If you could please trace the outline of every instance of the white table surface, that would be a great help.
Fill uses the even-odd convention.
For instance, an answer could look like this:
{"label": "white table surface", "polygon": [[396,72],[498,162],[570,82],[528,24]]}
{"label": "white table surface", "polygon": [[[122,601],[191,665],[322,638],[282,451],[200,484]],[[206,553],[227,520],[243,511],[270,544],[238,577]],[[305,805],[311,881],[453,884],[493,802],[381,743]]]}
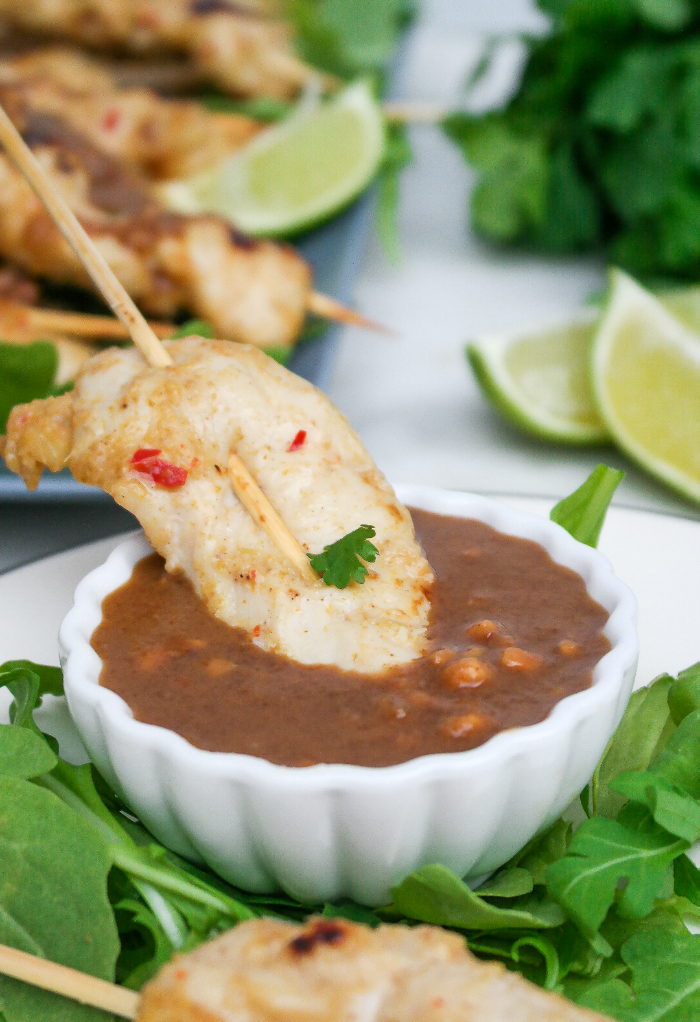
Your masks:
{"label": "white table surface", "polygon": [[[389,340],[354,329],[347,330],[330,392],[389,479],[500,494],[517,493],[559,498],[572,491],[601,460],[628,472],[615,499],[619,504],[700,518],[698,509],[651,480],[611,447],[569,448],[539,442],[520,434],[493,414],[482,399],[462,353],[469,337],[558,321],[576,311],[605,281],[605,265],[595,258],[552,259],[494,249],[476,238],[468,226],[468,196],[474,177],[453,144],[434,126],[411,128],[414,162],[403,174],[399,220],[404,256],[399,266],[390,266],[374,238],[366,254],[356,290],[356,306],[364,313],[399,330],[399,339]],[[397,90],[404,99],[439,101],[451,109],[463,105],[463,83],[489,33],[539,30],[546,24],[528,0],[497,0],[489,5],[470,0],[425,0],[421,18],[412,35]],[[518,66],[519,50],[516,44],[504,50],[495,70],[473,98],[483,108],[505,94]]]}

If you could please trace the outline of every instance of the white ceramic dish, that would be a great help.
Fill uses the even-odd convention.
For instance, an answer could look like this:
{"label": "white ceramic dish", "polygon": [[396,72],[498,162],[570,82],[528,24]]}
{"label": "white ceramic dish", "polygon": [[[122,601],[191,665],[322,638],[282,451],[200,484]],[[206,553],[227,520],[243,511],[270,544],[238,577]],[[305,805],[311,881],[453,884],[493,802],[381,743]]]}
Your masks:
{"label": "white ceramic dish", "polygon": [[638,652],[634,598],[601,554],[576,542],[560,527],[480,496],[413,486],[396,488],[402,502],[431,511],[477,518],[501,531],[540,542],[555,560],[582,575],[590,595],[611,613],[605,631],[613,647],[595,668],[591,688],[562,700],[542,723],[501,733],[473,751],[428,756],[384,769],[332,764],[292,769],[244,755],[215,753],[199,750],[171,731],[135,721],[124,700],[98,684],[101,662],[88,641],[101,618],[101,599],[128,579],[135,563],[151,550],[142,535],[126,540],[78,585],[73,607],[62,623],[59,638],[67,698],[73,719],[93,761],[159,840],[188,858],[206,863],[233,883],[253,892],[282,888],[303,901],[314,902],[346,896],[370,905],[386,903],[391,886],[424,863],[441,862],[462,876],[480,876],[497,867],[563,811],[588,780],[622,714],[632,688]]}

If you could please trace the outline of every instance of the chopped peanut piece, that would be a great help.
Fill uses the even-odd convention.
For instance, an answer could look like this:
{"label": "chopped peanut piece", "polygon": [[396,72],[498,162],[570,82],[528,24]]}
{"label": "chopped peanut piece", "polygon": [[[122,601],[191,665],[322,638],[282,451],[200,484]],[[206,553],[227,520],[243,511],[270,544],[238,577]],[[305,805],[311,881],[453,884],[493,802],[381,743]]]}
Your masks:
{"label": "chopped peanut piece", "polygon": [[477,687],[490,679],[493,670],[485,663],[475,657],[465,657],[447,666],[441,674],[440,680],[444,686],[450,689],[458,689],[468,687]]}
{"label": "chopped peanut piece", "polygon": [[162,648],[158,649],[145,650],[140,656],[140,660],[143,670],[150,672],[159,669],[172,655],[168,650]]}
{"label": "chopped peanut piece", "polygon": [[456,651],[448,648],[436,650],[431,656],[432,662],[437,666],[441,666],[453,660],[457,655]]}
{"label": "chopped peanut piece", "polygon": [[469,637],[479,642],[487,642],[490,638],[500,635],[500,627],[492,621],[485,619],[474,624],[466,630]]}
{"label": "chopped peanut piece", "polygon": [[221,658],[213,658],[206,664],[206,673],[212,677],[219,677],[235,669],[235,662]]}
{"label": "chopped peanut piece", "polygon": [[206,640],[199,638],[187,638],[184,642],[185,649],[192,651],[201,649],[205,648],[207,644]]}
{"label": "chopped peanut piece", "polygon": [[534,670],[543,665],[543,658],[537,654],[515,647],[508,647],[503,652],[501,656],[501,661],[503,666],[520,670]]}
{"label": "chopped peanut piece", "polygon": [[486,719],[481,715],[473,712],[449,718],[442,723],[440,730],[448,737],[456,739],[464,738],[473,731],[483,728],[486,723]]}
{"label": "chopped peanut piece", "polygon": [[420,689],[408,693],[407,698],[411,705],[418,708],[433,708],[439,704],[435,697]]}
{"label": "chopped peanut piece", "polygon": [[559,643],[558,648],[560,653],[566,656],[575,656],[581,653],[581,648],[579,644],[571,640],[564,640]]}

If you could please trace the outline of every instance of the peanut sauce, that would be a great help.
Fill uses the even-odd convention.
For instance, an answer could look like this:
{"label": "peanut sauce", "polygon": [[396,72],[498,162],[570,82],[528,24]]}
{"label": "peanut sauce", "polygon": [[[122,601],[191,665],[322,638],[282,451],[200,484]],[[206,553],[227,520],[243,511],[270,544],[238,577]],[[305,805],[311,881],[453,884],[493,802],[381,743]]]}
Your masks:
{"label": "peanut sauce", "polygon": [[[210,615],[185,578],[166,574],[162,559],[155,554],[138,563],[130,580],[103,601],[103,621],[93,634],[92,644],[104,663],[99,682],[124,697],[137,719],[171,729],[199,747],[215,751],[244,753],[291,766],[306,766],[321,762],[385,766],[428,754],[466,750],[479,745],[500,731],[541,721],[560,699],[590,686],[593,667],[611,647],[602,630],[609,614],[588,596],[582,577],[554,562],[539,544],[499,533],[481,522],[412,510],[417,535],[437,576],[432,593],[429,655],[378,675],[365,675],[323,665],[308,666],[260,649],[243,629],[232,628]],[[375,568],[381,570],[381,550]]]}

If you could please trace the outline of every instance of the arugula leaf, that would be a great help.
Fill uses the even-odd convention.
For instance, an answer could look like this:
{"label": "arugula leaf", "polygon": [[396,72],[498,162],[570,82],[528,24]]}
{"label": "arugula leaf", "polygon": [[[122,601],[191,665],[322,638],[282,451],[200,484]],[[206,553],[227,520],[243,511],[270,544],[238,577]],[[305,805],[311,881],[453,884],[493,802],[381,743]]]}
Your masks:
{"label": "arugula leaf", "polygon": [[423,867],[409,876],[397,887],[392,888],[392,904],[380,913],[466,930],[545,929],[558,926],[564,922],[565,917],[559,906],[548,900],[537,897],[525,898],[512,907],[502,908],[492,905],[444,866],[435,864]]}
{"label": "arugula leaf", "polygon": [[687,855],[681,855],[674,862],[674,890],[676,895],[686,900],[700,909],[700,870]]}
{"label": "arugula leaf", "polygon": [[[51,793],[27,781],[5,775],[0,782],[0,941],[105,979],[112,979],[119,946],[117,931],[107,893],[107,877],[112,864],[106,843],[93,827]],[[54,1022],[98,1022],[104,1014],[17,981],[0,976],[0,1001],[7,1022],[25,1022],[29,1019],[50,1019]]]}
{"label": "arugula leaf", "polygon": [[587,1007],[610,1014],[621,1022],[689,1022],[700,1017],[700,938],[674,926],[636,933],[622,946],[621,957],[631,972],[631,986],[618,980],[600,986],[578,1001]]}
{"label": "arugula leaf", "polygon": [[624,476],[624,472],[599,464],[580,487],[553,507],[550,513],[550,519],[565,528],[575,539],[592,547],[596,547],[608,507],[615,491]]}
{"label": "arugula leaf", "polygon": [[610,784],[611,790],[619,793],[631,800],[648,808],[655,822],[669,833],[681,838],[691,844],[700,838],[700,805],[685,793],[658,774],[647,771],[635,771],[615,777]]}
{"label": "arugula leaf", "polygon": [[29,779],[52,770],[57,762],[57,757],[47,744],[29,731],[22,728],[1,724],[0,729],[0,776],[11,776],[22,779]]}
{"label": "arugula leaf", "polygon": [[529,894],[534,889],[534,883],[532,875],[527,869],[516,866],[510,866],[500,870],[478,888],[478,897],[501,898],[513,898]]}
{"label": "arugula leaf", "polygon": [[37,398],[44,398],[51,395],[58,366],[58,353],[55,345],[46,341],[37,341],[29,344],[19,344],[0,342],[0,433],[4,432],[11,409],[17,404],[28,402]]}
{"label": "arugula leaf", "polygon": [[668,675],[662,675],[650,685],[633,692],[625,712],[596,769],[591,784],[592,812],[598,816],[615,818],[627,799],[611,790],[609,784],[612,779],[625,771],[646,769],[659,748],[663,746],[674,728],[668,709],[669,693],[674,680]]}
{"label": "arugula leaf", "polygon": [[547,867],[546,873],[547,889],[550,895],[590,940],[594,948],[604,954],[610,952],[598,930],[615,900],[619,884],[624,883],[617,910],[623,917],[640,918],[650,913],[668,882],[669,869],[673,860],[689,847],[689,843],[678,839],[659,829],[648,831],[633,830],[616,821],[593,817],[585,821],[576,832],[565,857]]}
{"label": "arugula leaf", "polygon": [[[81,829],[86,826],[100,844],[108,863],[108,869],[117,869],[125,875],[133,891],[144,903],[137,922],[141,924],[148,918],[151,934],[158,934],[160,939],[148,941],[152,956],[159,955],[167,940],[171,952],[189,948],[243,919],[253,917],[256,913],[216,885],[203,880],[169,859],[165,849],[153,841],[146,831],[121,814],[114,799],[107,802],[100,797],[91,765],[75,766],[53,755],[54,740],[42,734],[31,716],[45,693],[60,691],[59,670],[16,660],[0,667],[0,685],[6,685],[16,698],[9,711],[12,724],[8,730],[0,730],[0,741],[6,740],[10,732],[23,730],[45,744],[44,758],[50,769],[34,778],[27,786],[64,805]],[[131,977],[148,977],[158,964],[140,955],[138,971],[132,962]],[[0,761],[13,762],[14,745],[8,745],[6,754],[0,753]],[[0,893],[2,889],[2,873],[0,869]],[[0,827],[4,817],[0,812]]]}
{"label": "arugula leaf", "polygon": [[668,702],[671,716],[675,724],[679,724],[687,715],[700,708],[700,662],[680,672],[676,680],[671,686],[668,693]]}
{"label": "arugula leaf", "polygon": [[362,525],[332,544],[325,546],[322,554],[308,554],[313,569],[321,575],[325,584],[343,590],[353,580],[361,585],[369,571],[361,561],[374,562],[379,552],[369,540],[377,534],[371,525]]}
{"label": "arugula leaf", "polygon": [[551,862],[556,861],[565,855],[571,838],[572,824],[560,818],[541,834],[537,835],[517,853],[503,869],[507,869],[513,866],[518,866],[526,870],[532,878],[534,885],[545,885],[545,870]]}

